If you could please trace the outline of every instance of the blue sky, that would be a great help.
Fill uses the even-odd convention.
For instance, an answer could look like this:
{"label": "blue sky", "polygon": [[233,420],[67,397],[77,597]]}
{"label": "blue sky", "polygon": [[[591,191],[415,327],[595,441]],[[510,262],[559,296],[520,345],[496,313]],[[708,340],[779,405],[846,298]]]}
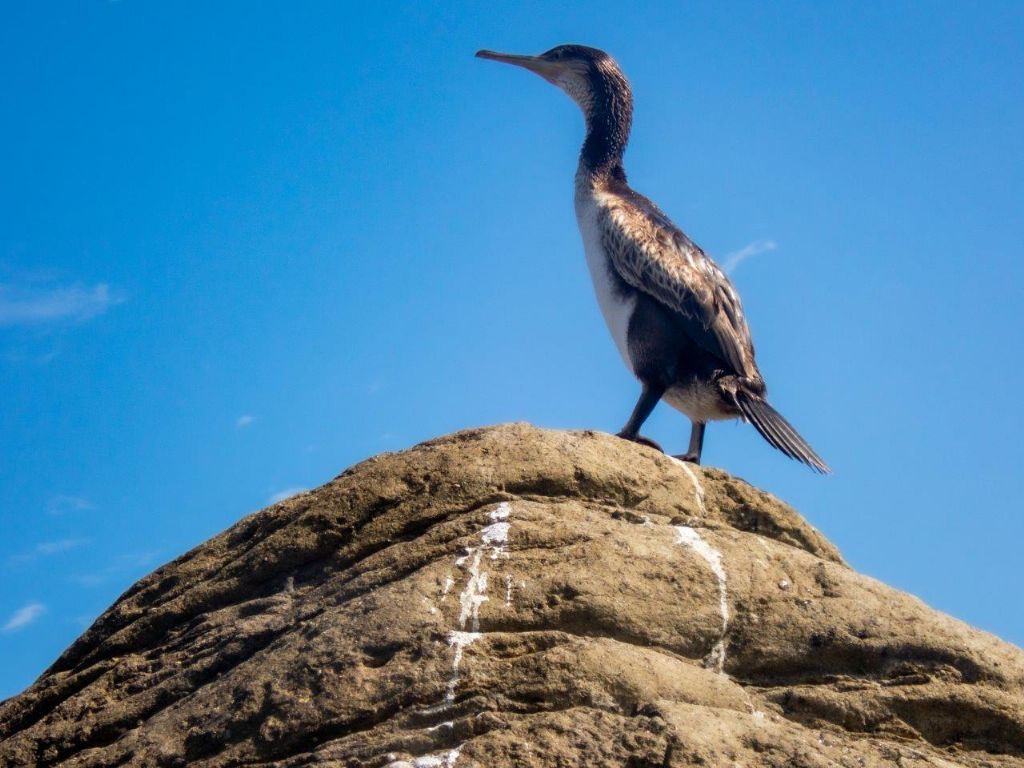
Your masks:
{"label": "blue sky", "polygon": [[[189,3],[127,1],[11,4],[0,27],[0,167],[0,606],[0,698],[22,690],[131,582],[284,493],[321,484],[362,458],[464,427],[519,419],[550,427],[619,430],[638,391],[606,333],[592,294],[573,215],[572,183],[582,126],[574,104],[536,76],[472,58],[478,47],[536,53],[565,41],[601,46],[617,57],[635,87],[635,130],[626,162],[632,184],[653,198],[705,249],[733,266],[773,399],[836,470],[822,479],[771,450],[748,425],[716,424],[709,429],[704,457],[791,502],[840,547],[853,566],[1017,644],[1024,643],[1019,543],[1024,537],[1021,495],[1024,301],[1024,5],[986,2],[984,12],[956,3],[524,3],[502,9],[491,4]],[[689,424],[662,405],[645,431],[676,451],[684,450]]]}

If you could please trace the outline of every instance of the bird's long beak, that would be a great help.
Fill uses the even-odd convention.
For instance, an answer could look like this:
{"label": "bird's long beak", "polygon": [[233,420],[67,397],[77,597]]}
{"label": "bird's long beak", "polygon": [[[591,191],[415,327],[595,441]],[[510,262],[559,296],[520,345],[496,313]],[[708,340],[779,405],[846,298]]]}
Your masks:
{"label": "bird's long beak", "polygon": [[514,65],[522,67],[539,75],[553,84],[557,79],[563,68],[561,64],[549,61],[538,56],[522,55],[500,53],[487,50],[481,50],[476,53],[476,57]]}

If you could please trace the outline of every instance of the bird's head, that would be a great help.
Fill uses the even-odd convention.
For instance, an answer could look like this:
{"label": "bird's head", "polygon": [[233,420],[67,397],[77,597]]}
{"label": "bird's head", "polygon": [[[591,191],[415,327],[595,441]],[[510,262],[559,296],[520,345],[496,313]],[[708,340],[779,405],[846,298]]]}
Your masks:
{"label": "bird's head", "polygon": [[596,110],[607,107],[610,99],[630,104],[629,84],[615,61],[604,51],[586,46],[570,44],[558,46],[537,56],[499,53],[487,50],[477,51],[477,57],[520,66],[539,75],[565,92],[578,104],[589,120]]}

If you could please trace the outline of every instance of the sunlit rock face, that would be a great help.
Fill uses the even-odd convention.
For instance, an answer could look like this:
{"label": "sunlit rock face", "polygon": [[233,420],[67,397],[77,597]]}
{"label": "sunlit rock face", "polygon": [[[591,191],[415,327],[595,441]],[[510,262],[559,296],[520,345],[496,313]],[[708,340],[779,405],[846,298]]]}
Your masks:
{"label": "sunlit rock face", "polygon": [[649,449],[602,434],[557,432],[511,425],[463,432],[358,464],[324,486],[254,514],[131,587],[27,692],[0,705],[0,765],[473,767],[478,766],[1024,766],[1024,652],[849,569],[833,546],[785,504],[720,471],[680,464]]}

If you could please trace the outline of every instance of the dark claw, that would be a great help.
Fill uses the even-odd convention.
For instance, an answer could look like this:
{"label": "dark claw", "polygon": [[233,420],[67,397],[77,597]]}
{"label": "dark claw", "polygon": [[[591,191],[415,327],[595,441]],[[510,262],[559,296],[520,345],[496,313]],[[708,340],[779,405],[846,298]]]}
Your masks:
{"label": "dark claw", "polygon": [[658,443],[651,439],[641,435],[631,435],[621,432],[615,436],[626,440],[650,447],[660,452],[664,453],[664,451]]}

